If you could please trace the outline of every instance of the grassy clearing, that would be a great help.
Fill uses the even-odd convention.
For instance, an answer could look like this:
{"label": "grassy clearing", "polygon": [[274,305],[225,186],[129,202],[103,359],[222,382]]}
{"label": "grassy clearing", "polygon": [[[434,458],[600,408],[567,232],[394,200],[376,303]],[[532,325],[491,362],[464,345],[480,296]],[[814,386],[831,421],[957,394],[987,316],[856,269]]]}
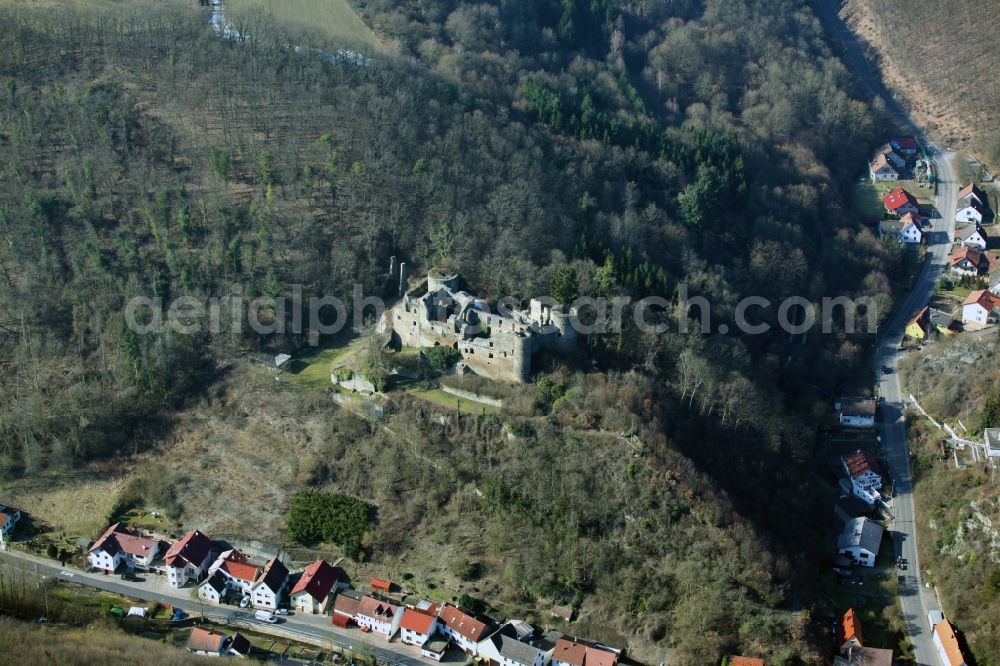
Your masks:
{"label": "grassy clearing", "polygon": [[341,39],[358,42],[371,46],[377,46],[377,41],[373,33],[353,10],[345,0],[226,0],[226,5],[238,11],[262,8],[279,22],[298,27],[306,27],[320,30],[333,39]]}
{"label": "grassy clearing", "polygon": [[125,483],[124,479],[101,479],[92,474],[76,473],[54,473],[5,483],[4,492],[5,499],[27,512],[37,521],[42,521],[70,535],[92,537],[100,534],[106,526],[107,520]]}
{"label": "grassy clearing", "polygon": [[880,217],[884,210],[882,199],[883,194],[879,190],[877,184],[865,179],[865,182],[858,183],[855,187],[852,199],[853,207],[857,211],[863,215]]}
{"label": "grassy clearing", "polygon": [[336,367],[343,366],[358,351],[360,343],[356,340],[351,342],[323,349],[296,358],[289,362],[288,374],[295,383],[305,388],[320,390],[331,387],[331,371]]}
{"label": "grassy clearing", "polygon": [[499,408],[452,395],[440,389],[431,389],[420,387],[406,388],[407,393],[421,399],[449,409],[459,409],[462,413],[487,414],[495,414],[501,412]]}

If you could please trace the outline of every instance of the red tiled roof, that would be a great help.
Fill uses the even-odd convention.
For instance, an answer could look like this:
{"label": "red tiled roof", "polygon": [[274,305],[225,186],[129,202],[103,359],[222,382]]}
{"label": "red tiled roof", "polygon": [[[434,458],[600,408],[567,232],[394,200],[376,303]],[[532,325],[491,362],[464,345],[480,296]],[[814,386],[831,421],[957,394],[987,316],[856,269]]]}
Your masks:
{"label": "red tiled roof", "polygon": [[252,582],[256,581],[261,571],[261,567],[249,563],[247,557],[243,554],[236,550],[232,550],[223,561],[219,568],[234,578],[240,580]]}
{"label": "red tiled roof", "polygon": [[477,642],[482,639],[486,625],[482,622],[453,606],[447,604],[442,607],[440,614],[441,619],[450,630],[461,635],[470,641]]}
{"label": "red tiled roof", "polygon": [[357,610],[356,615],[382,620],[390,620],[394,615],[399,606],[382,600],[377,598],[365,595],[361,600]]}
{"label": "red tiled roof", "polygon": [[855,614],[853,608],[849,608],[843,615],[838,629],[839,633],[838,645],[842,645],[851,640],[856,640],[859,646],[863,645],[862,632],[862,628],[859,620]]}
{"label": "red tiled roof", "polygon": [[174,543],[168,550],[164,558],[167,565],[180,568],[190,564],[197,566],[201,565],[209,555],[213,544],[210,539],[198,530],[189,531],[181,540]]}
{"label": "red tiled roof", "polygon": [[436,619],[435,617],[417,609],[410,608],[406,608],[401,619],[400,627],[420,634],[429,634]]}
{"label": "red tiled roof", "polygon": [[949,265],[955,266],[965,260],[967,260],[978,268],[981,264],[983,255],[978,249],[970,247],[965,247],[957,250],[952,254],[949,260]]}
{"label": "red tiled roof", "polygon": [[148,557],[154,549],[158,547],[159,542],[156,538],[144,537],[128,530],[119,523],[115,523],[94,543],[89,552],[93,552],[99,549],[104,551],[113,556],[119,552],[123,552],[140,557]]}
{"label": "red tiled roof", "polygon": [[915,150],[919,147],[916,141],[913,137],[906,136],[902,137],[897,137],[893,139],[896,145],[900,148],[913,149]]}
{"label": "red tiled roof", "polygon": [[843,461],[851,478],[855,478],[869,471],[881,475],[880,469],[878,464],[874,457],[868,452],[859,450],[849,455],[843,457]]}
{"label": "red tiled roof", "polygon": [[612,652],[583,644],[561,637],[556,644],[551,658],[575,666],[616,666],[618,659],[618,655]]}
{"label": "red tiled roof", "polygon": [[903,188],[896,188],[884,196],[883,200],[886,208],[890,211],[894,211],[908,203],[916,207],[917,203],[914,197]]}
{"label": "red tiled roof", "polygon": [[373,577],[371,580],[371,585],[373,589],[378,589],[386,591],[390,591],[393,584],[389,581],[384,579]]}
{"label": "red tiled roof", "polygon": [[934,626],[934,631],[937,635],[948,661],[947,666],[959,666],[965,663],[965,659],[960,647],[953,627],[947,619],[941,619],[943,620]]}
{"label": "red tiled roof", "polygon": [[583,666],[586,655],[586,646],[574,642],[566,639],[559,639],[556,644],[552,656],[552,658],[564,663],[570,664],[573,666]]}
{"label": "red tiled roof", "polygon": [[765,663],[763,659],[740,656],[732,656],[729,661],[729,666],[765,666]]}
{"label": "red tiled roof", "polygon": [[292,596],[302,592],[306,592],[320,603],[326,598],[337,581],[338,577],[336,569],[324,560],[320,559],[308,566],[302,573],[298,581],[291,592]]}

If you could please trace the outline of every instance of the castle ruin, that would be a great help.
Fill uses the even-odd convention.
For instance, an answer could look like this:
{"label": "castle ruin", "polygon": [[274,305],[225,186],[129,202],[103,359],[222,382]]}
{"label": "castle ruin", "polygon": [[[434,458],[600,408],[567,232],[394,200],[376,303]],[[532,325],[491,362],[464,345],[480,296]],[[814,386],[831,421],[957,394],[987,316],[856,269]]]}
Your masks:
{"label": "castle ruin", "polygon": [[544,304],[540,299],[531,299],[528,312],[512,309],[496,313],[491,311],[489,303],[458,289],[459,278],[457,274],[439,275],[432,271],[420,284],[403,294],[402,300],[389,310],[382,324],[383,330],[390,328],[403,346],[418,348],[449,346],[461,353],[459,367],[494,380],[521,383],[528,381],[533,355],[541,349],[547,349],[560,353],[571,353],[577,346],[577,331],[571,324],[575,313]]}

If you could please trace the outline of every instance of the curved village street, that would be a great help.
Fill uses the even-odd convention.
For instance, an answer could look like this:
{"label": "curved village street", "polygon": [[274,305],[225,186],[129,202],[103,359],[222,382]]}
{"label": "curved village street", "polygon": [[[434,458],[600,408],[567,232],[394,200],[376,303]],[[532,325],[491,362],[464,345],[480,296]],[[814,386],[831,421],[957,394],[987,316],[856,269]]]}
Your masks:
{"label": "curved village street", "polygon": [[[933,592],[922,582],[919,562],[911,464],[907,443],[903,396],[898,374],[899,346],[906,324],[914,312],[929,302],[938,280],[945,269],[954,234],[955,203],[958,189],[952,165],[954,152],[937,146],[913,121],[886,89],[865,58],[863,48],[838,14],[840,3],[836,0],[813,0],[812,5],[834,43],[839,45],[842,60],[872,96],[883,99],[887,110],[901,126],[906,127],[925,146],[937,172],[936,215],[932,220],[932,231],[928,234],[927,259],[920,274],[915,277],[912,290],[884,327],[878,340],[873,370],[879,384],[879,394],[884,400],[882,407],[882,438],[892,480],[894,496],[890,504],[893,516],[889,528],[897,555],[909,561],[908,569],[901,572],[900,598],[903,617],[913,646],[916,663],[922,666],[936,666],[939,662],[927,615],[937,604]],[[880,371],[881,366],[888,366],[893,372],[883,375]]]}

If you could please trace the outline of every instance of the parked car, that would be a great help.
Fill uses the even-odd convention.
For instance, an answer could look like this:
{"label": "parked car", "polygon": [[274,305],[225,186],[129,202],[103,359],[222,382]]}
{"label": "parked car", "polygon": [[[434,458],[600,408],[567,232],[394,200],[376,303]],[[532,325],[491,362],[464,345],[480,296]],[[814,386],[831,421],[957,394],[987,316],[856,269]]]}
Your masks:
{"label": "parked car", "polygon": [[260,621],[270,623],[277,623],[277,619],[274,613],[264,610],[259,610],[255,612],[254,618]]}
{"label": "parked car", "polygon": [[173,613],[171,618],[171,622],[178,622],[184,619],[186,613],[182,609],[178,608],[174,608]]}
{"label": "parked car", "polygon": [[281,616],[285,616],[289,615],[289,610],[284,608],[280,608],[275,611],[275,614]]}
{"label": "parked car", "polygon": [[239,604],[240,608],[246,608],[250,605],[251,600],[250,596],[245,596],[240,600]]}

